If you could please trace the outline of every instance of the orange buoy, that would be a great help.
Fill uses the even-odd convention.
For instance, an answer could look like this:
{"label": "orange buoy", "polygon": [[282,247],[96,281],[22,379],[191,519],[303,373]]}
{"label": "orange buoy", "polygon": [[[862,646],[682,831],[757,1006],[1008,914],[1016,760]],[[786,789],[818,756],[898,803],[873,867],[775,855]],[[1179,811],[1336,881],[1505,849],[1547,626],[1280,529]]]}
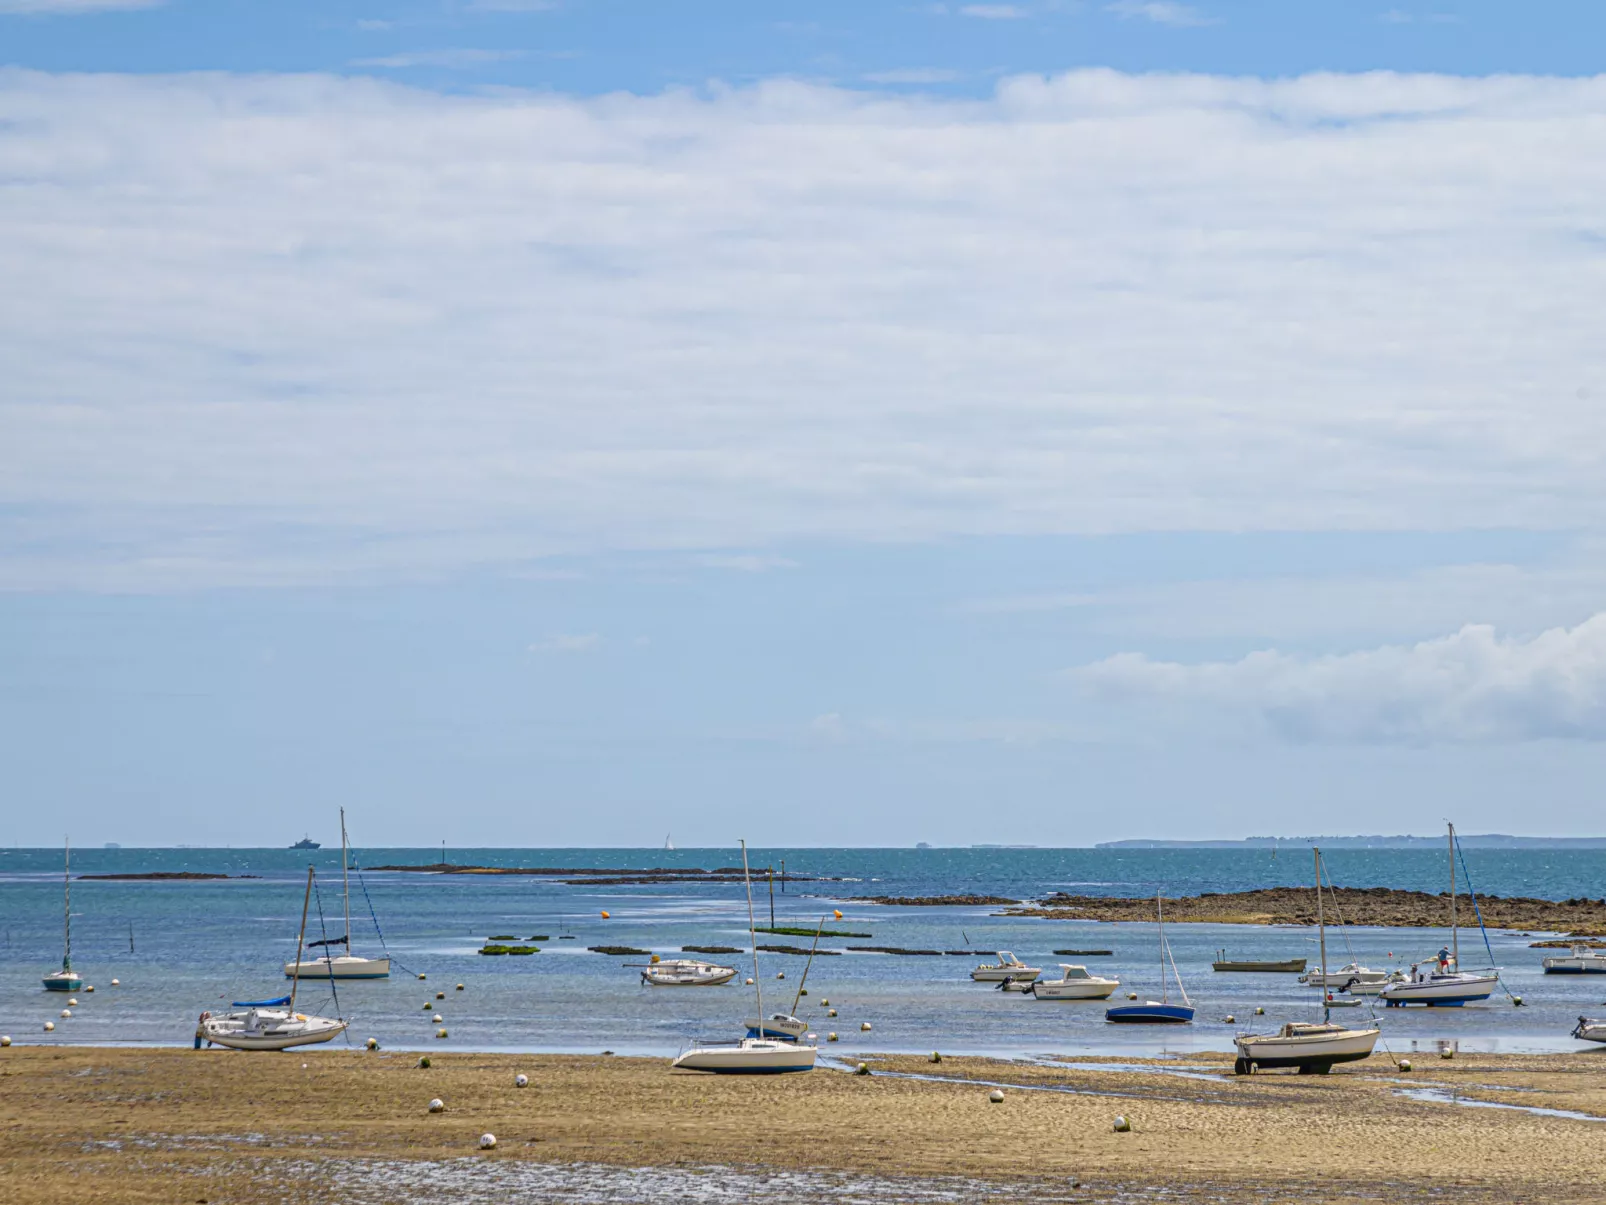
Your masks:
{"label": "orange buoy", "polygon": [[606,910],[602,910],[600,914],[602,919],[610,919],[610,913]]}
{"label": "orange buoy", "polygon": [[833,912],[835,919],[840,920],[843,918],[843,913],[839,910],[833,910]]}

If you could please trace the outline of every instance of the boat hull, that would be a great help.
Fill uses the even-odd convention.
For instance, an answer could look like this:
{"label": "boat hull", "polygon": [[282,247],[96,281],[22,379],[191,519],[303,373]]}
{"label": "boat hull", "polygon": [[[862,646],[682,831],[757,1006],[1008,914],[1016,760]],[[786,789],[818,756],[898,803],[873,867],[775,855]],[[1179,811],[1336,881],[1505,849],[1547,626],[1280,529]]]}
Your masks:
{"label": "boat hull", "polygon": [[1218,972],[1253,973],[1300,973],[1306,969],[1306,959],[1294,959],[1278,961],[1217,961],[1212,963],[1212,970]]}
{"label": "boat hull", "polygon": [[735,1044],[697,1047],[677,1057],[672,1064],[672,1068],[723,1074],[778,1074],[813,1070],[818,1052],[816,1047],[780,1041],[745,1039]]}
{"label": "boat hull", "polygon": [[43,978],[42,983],[45,990],[49,991],[74,992],[82,990],[84,985],[84,980],[76,974],[57,972]]}
{"label": "boat hull", "polygon": [[1091,981],[1065,982],[1040,980],[1030,985],[1031,994],[1040,1000],[1106,1000],[1120,986],[1118,981],[1100,983]]}
{"label": "boat hull", "polygon": [[327,1042],[346,1030],[347,1022],[315,1017],[299,1017],[289,1014],[259,1016],[256,1025],[239,1013],[210,1019],[202,1023],[201,1036],[210,1043],[233,1049],[252,1051],[274,1051]]}
{"label": "boat hull", "polygon": [[737,972],[732,968],[709,963],[695,963],[680,961],[657,962],[642,969],[641,978],[644,984],[654,986],[687,987],[723,985],[735,977]]}
{"label": "boat hull", "polygon": [[360,980],[388,978],[390,974],[390,958],[371,959],[352,957],[337,957],[331,960],[322,958],[299,964],[299,975],[296,963],[286,963],[283,968],[285,977],[309,980]]}
{"label": "boat hull", "polygon": [[1355,992],[1357,985],[1375,985],[1378,990],[1389,981],[1390,972],[1358,967],[1352,967],[1324,973],[1319,967],[1300,977],[1300,982],[1309,986],[1344,989]]}
{"label": "boat hull", "polygon": [[1150,1002],[1145,1004],[1120,1006],[1106,1010],[1106,1021],[1113,1023],[1146,1024],[1183,1024],[1192,1022],[1195,1014],[1195,1008]]}
{"label": "boat hull", "polygon": [[772,1040],[794,1042],[802,1038],[808,1031],[808,1023],[791,1016],[774,1015],[761,1023],[757,1018],[751,1018],[745,1021],[748,1037]]}
{"label": "boat hull", "polygon": [[1363,1060],[1372,1054],[1380,1032],[1376,1029],[1362,1030],[1343,1030],[1337,1033],[1294,1037],[1277,1035],[1241,1037],[1235,1040],[1239,1058],[1249,1070],[1263,1068],[1293,1068],[1325,1071],[1335,1064]]}
{"label": "boat hull", "polygon": [[1575,1039],[1601,1043],[1606,1043],[1606,1022],[1581,1016],[1571,1035]]}
{"label": "boat hull", "polygon": [[1455,1007],[1488,999],[1498,985],[1498,976],[1448,976],[1428,980],[1388,984],[1377,996],[1388,1007],[1399,1007],[1411,1004],[1419,1004],[1432,1007]]}
{"label": "boat hull", "polygon": [[1017,983],[1027,983],[1035,981],[1041,974],[1041,968],[1022,967],[1017,969],[985,967],[973,970],[970,977],[977,982],[1001,982],[1007,979]]}
{"label": "boat hull", "polygon": [[1543,960],[1543,973],[1548,974],[1584,975],[1593,974],[1606,974],[1606,960],[1592,961],[1583,963],[1575,959],[1547,959]]}

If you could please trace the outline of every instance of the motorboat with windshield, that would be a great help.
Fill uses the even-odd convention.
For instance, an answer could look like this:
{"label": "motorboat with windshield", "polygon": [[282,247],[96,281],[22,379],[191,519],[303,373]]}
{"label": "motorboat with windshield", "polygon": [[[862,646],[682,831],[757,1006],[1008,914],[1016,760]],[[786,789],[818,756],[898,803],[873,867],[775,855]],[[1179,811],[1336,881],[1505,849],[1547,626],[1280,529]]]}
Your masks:
{"label": "motorboat with windshield", "polygon": [[725,984],[735,977],[737,969],[705,961],[688,959],[663,959],[653,956],[653,960],[641,968],[641,980],[643,984],[653,986],[716,986]]}
{"label": "motorboat with windshield", "polygon": [[[1320,1023],[1290,1022],[1273,1034],[1239,1034],[1235,1039],[1236,1054],[1235,1073],[1250,1074],[1262,1068],[1295,1068],[1302,1074],[1325,1074],[1337,1063],[1361,1060],[1371,1056],[1381,1031],[1375,1026],[1353,1028],[1331,1022],[1330,997],[1324,986],[1316,985],[1322,995],[1323,1015]],[[1313,848],[1319,945],[1322,966],[1326,967],[1325,918],[1322,902],[1322,863],[1320,851]]]}
{"label": "motorboat with windshield", "polygon": [[997,951],[997,963],[985,963],[978,966],[971,972],[971,980],[978,982],[1001,982],[1007,979],[1012,982],[1025,983],[1033,981],[1041,975],[1041,969],[1026,964],[1009,951]]}
{"label": "motorboat with windshield", "polygon": [[1353,992],[1357,986],[1375,984],[1380,989],[1389,979],[1391,972],[1386,970],[1376,970],[1365,967],[1355,962],[1351,962],[1333,971],[1325,971],[1323,967],[1315,967],[1300,977],[1298,981],[1305,985]]}
{"label": "motorboat with windshield", "polygon": [[1547,974],[1606,974],[1606,953],[1583,942],[1574,942],[1569,955],[1546,956],[1542,961],[1543,972]]}
{"label": "motorboat with windshield", "polygon": [[1093,975],[1082,965],[1060,964],[1062,975],[1057,979],[1039,979],[1029,984],[1026,989],[1039,1000],[1106,1000],[1120,985],[1119,979]]}

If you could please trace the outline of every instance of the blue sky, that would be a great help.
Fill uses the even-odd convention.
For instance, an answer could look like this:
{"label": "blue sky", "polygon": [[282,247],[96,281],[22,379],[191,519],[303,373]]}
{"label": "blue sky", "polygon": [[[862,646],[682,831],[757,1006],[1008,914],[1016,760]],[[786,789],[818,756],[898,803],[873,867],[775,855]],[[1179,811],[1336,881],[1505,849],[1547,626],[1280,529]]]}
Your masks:
{"label": "blue sky", "polygon": [[1606,377],[1596,318],[1606,297],[1606,83],[1588,73],[1604,19],[1593,5],[1109,4],[261,4],[0,0],[0,581],[0,772],[13,842],[89,841],[285,844],[346,803],[375,844],[682,844],[1083,843],[1127,836],[1433,830],[1593,833],[1606,730]]}

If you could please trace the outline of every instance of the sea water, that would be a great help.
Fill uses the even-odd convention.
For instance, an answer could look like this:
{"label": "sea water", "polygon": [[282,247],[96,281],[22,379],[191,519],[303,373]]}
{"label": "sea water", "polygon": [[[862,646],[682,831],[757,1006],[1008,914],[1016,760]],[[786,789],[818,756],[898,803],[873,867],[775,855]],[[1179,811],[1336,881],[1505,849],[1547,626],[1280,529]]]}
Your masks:
{"label": "sea water", "polygon": [[[858,1051],[939,1051],[1009,1056],[1139,1054],[1229,1049],[1233,1032],[1314,1016],[1317,997],[1291,974],[1217,974],[1209,968],[1218,948],[1237,958],[1317,960],[1314,931],[1304,928],[1169,924],[1166,930],[1183,984],[1199,1015],[1194,1026],[1155,1029],[1106,1025],[1101,1002],[1042,1002],[968,979],[981,954],[925,957],[835,951],[857,944],[985,952],[1008,949],[1053,977],[1059,962],[1083,963],[1149,999],[1163,993],[1155,925],[1058,922],[997,916],[998,907],[895,907],[853,902],[848,897],[983,894],[1028,900],[1052,891],[1115,896],[1183,895],[1309,883],[1309,852],[1285,847],[1274,858],[1269,850],[805,849],[751,851],[754,866],[787,866],[788,882],[774,884],[775,923],[809,928],[839,907],[827,927],[872,935],[824,938],[800,999],[804,957],[761,953],[758,977],[766,1012],[794,1008],[842,1059]],[[590,953],[591,945],[630,946],[673,958],[687,945],[746,946],[747,907],[741,883],[568,886],[561,877],[446,875],[365,870],[352,880],[352,937],[359,955],[392,954],[396,969],[388,981],[301,985],[299,1006],[352,1018],[351,1043],[375,1036],[385,1047],[672,1054],[694,1038],[732,1037],[755,1007],[750,954],[711,956],[740,971],[724,988],[642,987],[636,957]],[[308,939],[342,934],[339,850],[75,850],[73,875],[186,871],[235,876],[215,881],[72,881],[73,965],[95,989],[62,1021],[63,995],[43,992],[39,977],[60,965],[62,926],[60,854],[50,850],[0,850],[0,1030],[19,1042],[189,1044],[199,1011],[287,992],[280,965],[293,959],[308,862],[318,871]],[[1401,1053],[1452,1044],[1468,1050],[1545,1051],[1589,1048],[1567,1037],[1578,1015],[1606,1013],[1606,978],[1542,976],[1533,936],[1491,931],[1487,939],[1506,988],[1488,1001],[1458,1009],[1376,1009],[1386,1048]],[[1606,892],[1606,850],[1469,850],[1474,885],[1481,893],[1561,899]],[[576,868],[727,867],[741,864],[737,849],[446,850],[454,864]],[[1425,850],[1337,850],[1323,860],[1339,886],[1445,890],[1445,855]],[[1429,955],[1449,939],[1445,929],[1329,929],[1329,962],[1395,967]],[[435,863],[438,849],[359,850],[362,865]],[[479,956],[487,936],[544,937],[532,956]],[[1462,965],[1475,970],[1491,960],[1463,898]],[[768,873],[754,878],[754,906],[760,926],[772,916]],[[1111,956],[1055,956],[1062,948],[1110,948]],[[1333,1012],[1350,1025],[1372,1014],[1367,1006]],[[760,936],[765,943],[808,946],[808,938]],[[435,1039],[437,1011],[451,1036]],[[1167,966],[1169,997],[1181,998]]]}

